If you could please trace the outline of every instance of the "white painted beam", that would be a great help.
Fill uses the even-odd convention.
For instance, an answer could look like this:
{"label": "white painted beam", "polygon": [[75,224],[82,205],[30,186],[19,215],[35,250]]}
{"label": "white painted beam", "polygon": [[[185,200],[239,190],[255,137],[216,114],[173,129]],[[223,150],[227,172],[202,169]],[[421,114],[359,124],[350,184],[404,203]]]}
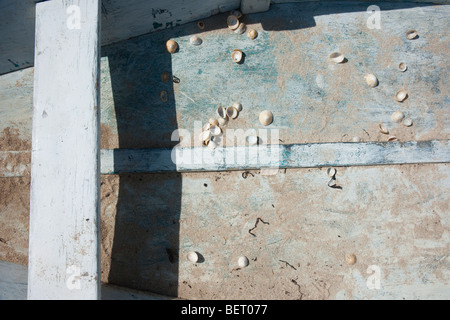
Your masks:
{"label": "white painted beam", "polygon": [[31,173],[29,252],[28,299],[98,299],[100,295],[99,214],[99,29],[99,0],[78,0],[58,1],[39,2],[36,6],[36,25],[34,87]]}

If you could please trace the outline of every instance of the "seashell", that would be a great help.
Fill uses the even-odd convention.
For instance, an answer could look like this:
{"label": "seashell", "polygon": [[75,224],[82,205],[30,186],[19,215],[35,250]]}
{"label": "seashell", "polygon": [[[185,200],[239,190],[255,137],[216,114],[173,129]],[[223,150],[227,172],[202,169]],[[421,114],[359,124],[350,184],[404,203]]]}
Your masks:
{"label": "seashell", "polygon": [[331,187],[335,187],[336,185],[336,179],[332,178],[328,183],[328,186]]}
{"label": "seashell", "polygon": [[224,107],[219,105],[220,106],[218,106],[216,111],[218,116],[221,118],[227,119],[226,107],[225,109]]}
{"label": "seashell", "polygon": [[352,142],[361,142],[361,138],[357,136],[356,136],[352,138]]}
{"label": "seashell", "polygon": [[203,30],[205,27],[205,25],[203,21],[199,21],[198,20],[197,25],[198,28]]}
{"label": "seashell", "polygon": [[217,143],[214,141],[212,140],[211,139],[207,145],[210,149],[215,149],[217,147]]}
{"label": "seashell", "polygon": [[241,268],[247,267],[249,265],[249,261],[247,257],[243,256],[242,256],[238,258],[238,266]]}
{"label": "seashell", "polygon": [[242,111],[242,104],[237,102],[236,101],[233,105],[233,106],[238,112]]}
{"label": "seashell", "polygon": [[406,32],[406,38],[410,40],[414,39],[418,36],[418,32],[415,30],[413,29]]}
{"label": "seashell", "polygon": [[211,136],[211,132],[208,130],[204,131],[200,134],[201,141],[203,141],[203,142],[207,140],[210,140]]}
{"label": "seashell", "polygon": [[366,74],[364,78],[368,86],[374,88],[372,87],[376,87],[378,85],[378,81],[377,77],[373,74]]}
{"label": "seashell", "polygon": [[398,65],[398,67],[401,72],[405,72],[407,70],[407,66],[406,63],[402,62]]}
{"label": "seashell", "polygon": [[217,126],[219,124],[217,119],[213,118],[210,118],[209,120],[209,124],[213,126]]}
{"label": "seashell", "polygon": [[199,258],[198,254],[196,252],[192,251],[187,254],[187,259],[192,262],[194,263],[198,262]]}
{"label": "seashell", "polygon": [[229,118],[234,119],[238,116],[238,112],[237,109],[232,106],[231,106],[226,109],[226,113]]}
{"label": "seashell", "polygon": [[258,142],[259,138],[256,136],[248,136],[247,135],[246,140],[249,145],[256,145]]}
{"label": "seashell", "polygon": [[407,93],[404,89],[400,90],[396,93],[395,97],[394,97],[396,101],[400,102],[404,101],[407,97]]}
{"label": "seashell", "polygon": [[219,126],[211,126],[209,129],[210,132],[212,136],[216,136],[221,134],[222,132]]}
{"label": "seashell", "polygon": [[191,36],[189,42],[190,40],[190,44],[197,46],[202,44],[202,39],[200,37],[196,36]]}
{"label": "seashell", "polygon": [[259,116],[259,120],[262,125],[266,126],[271,124],[273,120],[273,115],[271,111],[265,110],[261,112]]}
{"label": "seashell", "polygon": [[175,53],[177,51],[178,47],[178,43],[175,41],[171,39],[166,42],[166,48],[169,53]]}
{"label": "seashell", "polygon": [[249,29],[247,32],[247,37],[251,39],[252,40],[254,40],[256,37],[257,39],[258,33],[255,29]]}
{"label": "seashell", "polygon": [[161,81],[166,82],[170,81],[171,77],[170,73],[165,71],[166,72],[162,72],[161,75]]}
{"label": "seashell", "polygon": [[327,171],[327,175],[331,177],[334,177],[336,173],[336,169],[334,168],[328,168]]}
{"label": "seashell", "polygon": [[243,52],[241,50],[235,49],[234,51],[233,49],[232,56],[232,60],[237,63],[240,63],[242,61],[243,57]]}
{"label": "seashell", "polygon": [[209,122],[208,123],[204,123],[206,124],[202,127],[202,131],[206,131],[209,130],[209,129],[211,125]]}
{"label": "seashell", "polygon": [[387,141],[399,141],[399,139],[395,136],[390,136]]}
{"label": "seashell", "polygon": [[389,132],[389,131],[384,125],[380,123],[378,127],[380,132],[384,134],[388,134]]}
{"label": "seashell", "polygon": [[247,29],[246,24],[244,23],[240,23],[238,27],[234,30],[234,33],[239,34],[243,34]]}
{"label": "seashell", "polygon": [[354,254],[350,254],[346,256],[345,260],[347,264],[351,265],[355,264],[357,260],[355,255]]}
{"label": "seashell", "polygon": [[219,117],[218,122],[219,126],[225,126],[227,124],[228,120],[224,118]]}
{"label": "seashell", "polygon": [[231,28],[229,29],[234,30],[239,27],[239,20],[236,16],[232,15],[229,15],[231,16],[228,16],[227,21],[228,28]]}
{"label": "seashell", "polygon": [[242,13],[238,10],[234,10],[229,13],[239,19],[242,17]]}
{"label": "seashell", "polygon": [[407,118],[405,118],[402,123],[404,124],[402,125],[408,126],[406,127],[412,126],[413,123],[411,119]]}
{"label": "seashell", "polygon": [[163,102],[167,102],[168,100],[168,93],[165,91],[161,91],[160,93],[160,97]]}
{"label": "seashell", "polygon": [[405,117],[403,112],[399,111],[395,111],[391,116],[391,120],[394,122],[398,123],[402,121],[404,118]]}
{"label": "seashell", "polygon": [[330,60],[336,63],[340,63],[344,61],[345,58],[343,54],[339,52],[335,52],[331,54],[330,53],[329,59],[330,57]]}

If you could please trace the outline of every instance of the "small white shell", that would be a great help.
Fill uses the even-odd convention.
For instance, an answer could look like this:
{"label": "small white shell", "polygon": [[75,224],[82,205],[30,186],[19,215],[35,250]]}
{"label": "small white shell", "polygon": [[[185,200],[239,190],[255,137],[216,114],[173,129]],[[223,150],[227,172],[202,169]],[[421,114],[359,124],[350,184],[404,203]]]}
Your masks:
{"label": "small white shell", "polygon": [[210,132],[212,136],[216,136],[221,134],[222,132],[219,126],[211,126],[209,129]]}
{"label": "small white shell", "polygon": [[238,110],[232,106],[230,106],[226,109],[226,113],[229,118],[234,119],[238,116]]}
{"label": "small white shell", "polygon": [[194,263],[198,262],[199,258],[197,253],[193,251],[192,251],[187,254],[187,259],[192,262]]}
{"label": "small white shell", "polygon": [[238,10],[234,10],[229,13],[234,16],[236,16],[239,20],[242,16],[242,13]]}
{"label": "small white shell", "polygon": [[234,33],[239,34],[243,34],[247,29],[246,24],[244,23],[240,23],[238,27],[234,30]]}
{"label": "small white shell", "polygon": [[331,181],[328,182],[328,186],[331,187],[337,186],[336,185],[336,179],[333,178],[329,180]]}
{"label": "small white shell", "polygon": [[396,101],[400,102],[404,101],[407,97],[407,93],[406,91],[402,89],[403,90],[399,90],[395,95],[395,97],[394,97]]}
{"label": "small white shell", "polygon": [[395,136],[390,136],[387,141],[398,141],[399,139]]}
{"label": "small white shell", "polygon": [[208,122],[209,122],[209,124],[213,126],[217,126],[219,124],[217,119],[215,118],[210,118]]}
{"label": "small white shell", "polygon": [[357,136],[356,136],[352,138],[352,142],[361,142],[361,138]]}
{"label": "small white shell", "polygon": [[350,254],[348,255],[347,255],[345,259],[347,264],[351,265],[355,264],[357,260],[355,255],[354,254]]}
{"label": "small white shell", "polygon": [[405,116],[403,112],[401,111],[395,111],[391,116],[391,120],[394,122],[398,123],[402,121],[403,120]]}
{"label": "small white shell", "polygon": [[211,132],[208,130],[204,131],[200,134],[201,141],[205,141],[210,139],[211,137]]}
{"label": "small white shell", "polygon": [[247,257],[243,256],[242,256],[238,258],[238,266],[241,268],[247,267],[249,265],[249,261]]}
{"label": "small white shell", "polygon": [[407,70],[407,66],[406,63],[402,62],[398,65],[398,67],[401,72],[405,72]]}
{"label": "small white shell", "polygon": [[389,130],[384,125],[380,123],[378,127],[380,132],[384,134],[388,134],[389,132]]}
{"label": "small white shell", "polygon": [[340,63],[344,61],[345,58],[343,54],[339,52],[335,52],[331,54],[330,53],[329,59],[330,57],[330,60],[336,63]]}
{"label": "small white shell", "polygon": [[402,125],[408,126],[406,127],[412,126],[413,123],[411,119],[409,118],[405,118],[402,123],[404,124]]}
{"label": "small white shell", "polygon": [[202,39],[200,37],[193,35],[195,36],[190,37],[190,44],[197,46],[202,44]]}
{"label": "small white shell", "polygon": [[206,122],[202,128],[202,131],[206,131],[209,130],[209,129],[211,125],[212,124],[208,122],[207,124]]}
{"label": "small white shell", "polygon": [[219,117],[218,122],[219,126],[225,126],[227,124],[228,120],[225,118],[223,118]]}
{"label": "small white shell", "polygon": [[228,28],[235,30],[239,25],[239,18],[234,15],[230,15],[229,17],[228,15],[227,22]]}
{"label": "small white shell", "polygon": [[178,47],[178,46],[177,42],[171,39],[166,42],[166,48],[169,53],[175,53],[177,51]]}
{"label": "small white shell", "polygon": [[247,135],[246,140],[249,145],[256,145],[258,142],[259,138],[256,136],[248,136]]}
{"label": "small white shell", "polygon": [[406,35],[407,39],[411,40],[416,38],[418,36],[418,32],[416,30],[412,29],[413,30],[408,30],[406,33]]}
{"label": "small white shell", "polygon": [[231,53],[232,59],[233,61],[237,63],[241,62],[243,58],[243,52],[241,50],[235,49],[234,51],[233,49],[232,55]]}
{"label": "small white shell", "polygon": [[198,21],[197,24],[198,28],[203,30],[205,27],[205,25],[203,21]]}
{"label": "small white shell", "polygon": [[366,74],[364,78],[368,86],[374,88],[372,87],[376,87],[378,85],[378,81],[377,77],[373,74]]}
{"label": "small white shell", "polygon": [[259,120],[262,125],[266,126],[271,124],[273,120],[273,115],[271,111],[265,110],[261,112],[259,116]]}
{"label": "small white shell", "polygon": [[207,145],[210,149],[215,149],[217,147],[217,143],[214,141],[212,140],[211,139]]}
{"label": "small white shell", "polygon": [[221,118],[227,119],[226,107],[225,109],[224,107],[219,105],[220,106],[218,106],[216,111],[218,116]]}
{"label": "small white shell", "polygon": [[242,111],[242,104],[237,102],[236,101],[233,105],[233,106],[238,112]]}
{"label": "small white shell", "polygon": [[334,177],[336,173],[336,169],[334,168],[328,168],[327,171],[327,175],[331,177]]}
{"label": "small white shell", "polygon": [[256,37],[257,39],[258,33],[255,29],[248,29],[247,34],[246,34],[248,38],[251,38],[249,39],[254,40]]}

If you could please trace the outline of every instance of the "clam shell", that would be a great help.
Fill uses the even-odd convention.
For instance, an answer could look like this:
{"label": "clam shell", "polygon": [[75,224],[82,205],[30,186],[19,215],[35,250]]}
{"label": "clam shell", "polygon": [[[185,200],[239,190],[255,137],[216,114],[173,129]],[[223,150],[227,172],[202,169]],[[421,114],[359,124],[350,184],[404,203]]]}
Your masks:
{"label": "clam shell", "polygon": [[198,262],[199,258],[198,254],[196,252],[192,251],[187,254],[187,259],[192,262],[194,263]]}
{"label": "clam shell", "polygon": [[327,175],[331,177],[334,177],[336,173],[336,169],[334,168],[328,168],[327,171]]}
{"label": "clam shell", "polygon": [[190,40],[190,44],[197,46],[202,44],[202,39],[200,37],[193,35],[195,36],[191,36],[189,42]]}
{"label": "clam shell", "polygon": [[235,49],[234,51],[233,49],[232,56],[232,60],[237,63],[241,62],[243,58],[243,54],[241,50]]}
{"label": "clam shell", "polygon": [[234,10],[230,12],[230,14],[238,18],[239,20],[242,16],[242,13],[238,10]]}
{"label": "clam shell", "polygon": [[335,52],[331,54],[330,53],[329,59],[334,62],[336,63],[340,63],[344,61],[345,58],[343,54],[339,52]]}
{"label": "clam shell", "polygon": [[226,109],[226,113],[229,118],[234,119],[238,116],[238,110],[232,106],[230,106]]}
{"label": "clam shell", "polygon": [[388,134],[389,132],[389,131],[383,124],[379,124],[379,126],[378,127],[380,132],[384,134]]}
{"label": "clam shell", "polygon": [[212,140],[211,139],[207,145],[210,149],[215,149],[217,147],[217,143],[214,141]]}
{"label": "clam shell", "polygon": [[197,25],[198,28],[203,30],[205,27],[205,25],[203,21],[199,21],[198,20]]}
{"label": "clam shell", "polygon": [[249,259],[247,257],[243,256],[239,257],[237,262],[239,267],[242,268],[247,267],[249,264]]}
{"label": "clam shell", "polygon": [[219,105],[220,106],[218,106],[216,111],[218,116],[221,118],[227,119],[226,107],[225,109],[224,107]]}
{"label": "clam shell", "polygon": [[204,131],[200,134],[201,141],[203,141],[210,140],[211,136],[211,132],[208,130]]}
{"label": "clam shell", "polygon": [[209,120],[209,124],[213,126],[215,126],[219,125],[219,123],[217,119],[215,118],[210,118]]}
{"label": "clam shell", "polygon": [[160,92],[160,97],[163,102],[167,102],[168,100],[168,94],[167,92],[163,90],[163,91]]}
{"label": "clam shell", "polygon": [[405,116],[403,112],[401,111],[395,111],[391,116],[391,120],[394,122],[398,123],[402,121],[403,120]]}
{"label": "clam shell", "polygon": [[418,36],[418,32],[416,30],[412,29],[413,30],[408,30],[406,33],[406,38],[410,40],[414,39]]}
{"label": "clam shell", "polygon": [[244,23],[240,23],[238,27],[234,30],[234,33],[239,34],[243,34],[247,29],[246,24]]}
{"label": "clam shell", "polygon": [[202,131],[206,131],[209,130],[210,126],[211,128],[211,124],[209,121],[207,124],[206,122],[202,128]]}
{"label": "clam shell", "polygon": [[175,53],[177,51],[178,47],[178,43],[175,41],[171,39],[166,42],[166,48],[169,53]]}
{"label": "clam shell", "polygon": [[255,29],[249,29],[247,32],[247,37],[251,39],[252,40],[254,40],[256,37],[257,39],[258,33]]}
{"label": "clam shell", "polygon": [[351,265],[355,264],[357,260],[355,255],[354,254],[350,254],[346,256],[345,260],[347,264]]}
{"label": "clam shell", "polygon": [[227,124],[228,120],[224,118],[219,117],[218,122],[219,126],[225,126]]}
{"label": "clam shell", "polygon": [[247,135],[246,140],[249,145],[255,145],[257,144],[259,139],[257,138],[259,137],[255,136],[251,135],[253,136],[248,136]]}
{"label": "clam shell", "polygon": [[390,136],[387,141],[398,141],[399,139],[395,136]]}
{"label": "clam shell", "polygon": [[404,101],[407,97],[407,93],[406,91],[402,89],[403,90],[399,90],[395,95],[395,97],[394,97],[396,101],[400,102]]}
{"label": "clam shell", "polygon": [[407,66],[406,63],[402,62],[398,65],[398,67],[401,72],[405,72],[407,70]]}
{"label": "clam shell", "polygon": [[222,131],[219,126],[211,126],[209,129],[210,132],[212,136],[216,136],[221,134],[222,132]]}
{"label": "clam shell", "polygon": [[259,116],[259,120],[262,125],[266,126],[271,124],[273,120],[273,115],[271,111],[265,110],[261,112]]}
{"label": "clam shell", "polygon": [[227,22],[228,28],[235,30],[239,25],[239,18],[234,15],[230,15],[229,17],[228,15]]}
{"label": "clam shell", "polygon": [[242,111],[242,104],[237,102],[236,101],[233,105],[233,106],[238,112]]}
{"label": "clam shell", "polygon": [[366,74],[364,78],[368,86],[374,88],[372,87],[376,87],[378,85],[378,81],[377,77],[373,74]]}
{"label": "clam shell", "polygon": [[409,118],[405,118],[402,123],[404,124],[402,125],[408,126],[406,127],[412,126],[413,123],[411,119]]}
{"label": "clam shell", "polygon": [[357,136],[356,136],[352,138],[352,142],[361,142],[361,138]]}

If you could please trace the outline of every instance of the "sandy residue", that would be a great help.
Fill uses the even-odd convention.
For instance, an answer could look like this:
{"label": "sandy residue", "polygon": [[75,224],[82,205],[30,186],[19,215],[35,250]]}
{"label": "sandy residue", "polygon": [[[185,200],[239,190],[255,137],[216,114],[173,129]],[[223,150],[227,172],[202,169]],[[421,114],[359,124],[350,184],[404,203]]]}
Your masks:
{"label": "sandy residue", "polygon": [[19,129],[10,127],[6,127],[0,134],[0,150],[5,151],[14,151],[31,150],[31,141],[27,140],[21,138],[20,134]]}

